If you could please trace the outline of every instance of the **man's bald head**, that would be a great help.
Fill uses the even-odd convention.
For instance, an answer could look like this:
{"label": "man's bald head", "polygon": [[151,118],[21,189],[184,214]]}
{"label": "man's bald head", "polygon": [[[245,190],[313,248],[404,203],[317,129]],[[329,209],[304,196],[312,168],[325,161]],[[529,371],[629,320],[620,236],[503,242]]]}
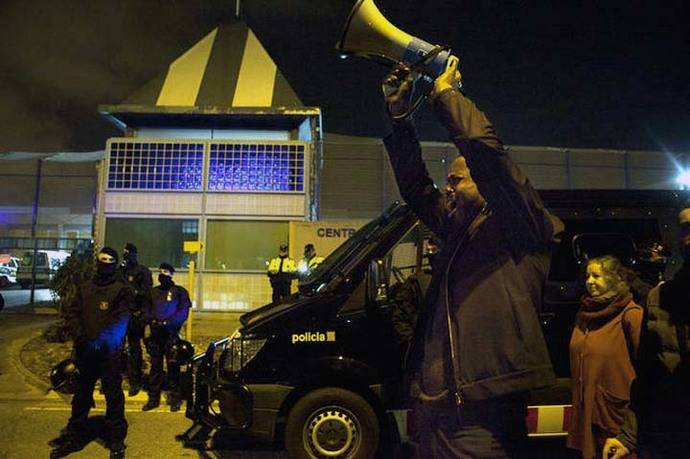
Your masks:
{"label": "man's bald head", "polygon": [[450,212],[455,213],[456,209],[461,214],[465,214],[474,209],[480,208],[486,203],[471,175],[470,170],[464,157],[459,155],[450,165],[447,177],[447,183],[445,189],[447,200],[447,206]]}

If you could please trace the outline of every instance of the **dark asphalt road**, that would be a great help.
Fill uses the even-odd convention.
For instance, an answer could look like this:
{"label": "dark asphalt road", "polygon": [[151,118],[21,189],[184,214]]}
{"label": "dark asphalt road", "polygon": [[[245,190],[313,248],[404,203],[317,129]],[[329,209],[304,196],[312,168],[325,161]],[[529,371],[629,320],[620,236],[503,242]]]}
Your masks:
{"label": "dark asphalt road", "polygon": [[[189,426],[189,422],[181,412],[171,413],[163,409],[145,413],[140,410],[140,404],[133,406],[128,404],[126,411],[129,427],[127,456],[139,458],[222,458],[226,457],[252,459],[265,459],[287,457],[284,453],[266,448],[242,449],[203,452],[184,448],[173,438],[176,434],[181,433]],[[50,450],[47,442],[58,434],[60,428],[64,426],[69,415],[69,405],[57,396],[44,399],[28,401],[0,400],[0,430],[3,434],[0,440],[0,459],[24,459],[34,457],[48,457]],[[108,451],[101,439],[97,438],[86,446],[83,450],[72,454],[70,458],[81,459],[108,458]],[[104,412],[104,402],[97,402],[97,408],[92,411],[91,425],[97,433],[101,431]]]}
{"label": "dark asphalt road", "polygon": [[[18,360],[19,351],[24,343],[40,332],[41,328],[54,320],[54,316],[35,314],[12,314],[2,313],[0,317],[0,345],[6,351],[0,354],[0,455],[1,459],[22,459],[34,457],[48,457],[50,449],[47,443],[66,424],[70,410],[68,398],[41,390],[41,385],[21,365]],[[165,406],[151,412],[143,413],[140,409],[147,397],[142,393],[135,398],[127,397],[126,412],[130,426],[128,438],[128,457],[147,458],[175,458],[179,457],[265,459],[273,458],[282,459],[287,457],[286,453],[271,446],[243,443],[221,436],[219,444],[221,449],[210,451],[201,451],[186,449],[174,439],[175,435],[184,432],[191,424],[182,412],[170,413]],[[565,440],[561,439],[531,440],[532,448],[528,457],[535,459],[570,459],[574,457],[564,448]],[[69,456],[76,458],[108,458],[108,452],[102,441],[95,439],[81,451]],[[102,395],[95,394],[97,408],[92,413],[96,428],[101,424],[105,406]],[[204,328],[211,328],[209,323],[217,321],[204,318]],[[231,323],[224,323],[221,328],[226,329]]]}

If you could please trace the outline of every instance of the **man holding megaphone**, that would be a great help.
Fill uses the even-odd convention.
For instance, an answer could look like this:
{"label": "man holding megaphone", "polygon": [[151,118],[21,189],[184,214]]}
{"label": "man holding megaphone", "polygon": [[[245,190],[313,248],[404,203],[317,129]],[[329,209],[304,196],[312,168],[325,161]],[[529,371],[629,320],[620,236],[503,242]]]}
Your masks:
{"label": "man holding megaphone", "polygon": [[445,70],[435,80],[430,96],[436,116],[446,129],[459,154],[449,167],[446,186],[441,190],[434,185],[422,159],[420,144],[410,116],[411,94],[419,73],[405,64],[396,65],[383,82],[383,90],[392,125],[392,133],[384,140],[402,197],[422,220],[444,243],[408,353],[406,366],[414,427],[413,447],[418,457],[503,458],[519,456],[526,437],[525,417],[528,391],[554,383],[554,375],[537,314],[547,273],[550,248],[563,227],[562,222],[548,212],[527,178],[511,160],[487,117],[461,92],[457,58],[450,56]]}

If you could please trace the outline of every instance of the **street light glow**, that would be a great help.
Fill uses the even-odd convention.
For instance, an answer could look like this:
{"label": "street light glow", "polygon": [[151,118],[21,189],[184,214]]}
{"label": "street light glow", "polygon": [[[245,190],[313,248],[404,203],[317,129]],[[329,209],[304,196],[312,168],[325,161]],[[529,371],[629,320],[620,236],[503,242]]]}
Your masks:
{"label": "street light glow", "polygon": [[690,170],[681,170],[679,174],[676,178],[676,182],[684,187],[690,187]]}

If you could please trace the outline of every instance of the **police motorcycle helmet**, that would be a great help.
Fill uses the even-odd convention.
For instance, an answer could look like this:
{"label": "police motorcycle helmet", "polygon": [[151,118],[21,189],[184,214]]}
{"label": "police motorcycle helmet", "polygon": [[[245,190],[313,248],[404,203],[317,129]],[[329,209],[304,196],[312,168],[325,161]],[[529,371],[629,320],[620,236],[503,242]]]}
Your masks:
{"label": "police motorcycle helmet", "polygon": [[179,364],[186,364],[190,362],[194,354],[194,348],[192,344],[188,341],[180,339],[171,347],[171,352],[175,359]]}
{"label": "police motorcycle helmet", "polygon": [[63,394],[70,395],[75,393],[78,385],[79,370],[74,359],[69,358],[60,362],[51,370],[50,375],[51,389]]}

